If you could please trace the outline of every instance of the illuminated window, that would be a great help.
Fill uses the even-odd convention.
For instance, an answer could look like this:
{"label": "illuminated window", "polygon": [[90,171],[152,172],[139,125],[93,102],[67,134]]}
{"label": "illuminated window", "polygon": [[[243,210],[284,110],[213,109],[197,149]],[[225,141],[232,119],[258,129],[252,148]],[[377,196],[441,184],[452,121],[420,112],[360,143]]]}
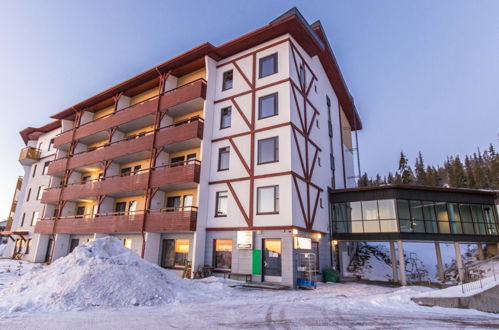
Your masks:
{"label": "illuminated window", "polygon": [[184,267],[187,263],[188,259],[189,247],[189,240],[187,239],[177,239],[179,240],[175,240],[175,262],[174,266],[177,267]]}
{"label": "illuminated window", "polygon": [[232,253],[232,240],[226,239],[215,239],[214,242],[214,249],[213,264],[214,268],[219,269],[231,269]]}
{"label": "illuminated window", "polygon": [[132,247],[132,240],[127,238],[123,239],[123,244],[126,248],[131,249]]}

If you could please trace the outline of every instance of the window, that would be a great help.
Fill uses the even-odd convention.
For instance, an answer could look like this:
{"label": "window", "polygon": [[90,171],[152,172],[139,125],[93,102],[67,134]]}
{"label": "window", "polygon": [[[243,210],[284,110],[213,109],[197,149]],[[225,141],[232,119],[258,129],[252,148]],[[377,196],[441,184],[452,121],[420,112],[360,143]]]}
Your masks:
{"label": "window", "polygon": [[21,228],[24,224],[25,219],[26,215],[26,213],[23,213],[21,223],[20,227],[21,225]]}
{"label": "window", "polygon": [[319,121],[320,120],[316,119],[316,126],[319,130],[320,129],[319,125]]}
{"label": "window", "polygon": [[175,240],[175,258],[174,267],[185,267],[187,263],[188,259],[189,247],[189,240],[187,239],[179,239]]}
{"label": "window", "polygon": [[45,162],[44,165],[43,169],[42,174],[45,175],[47,174],[48,168],[50,162],[48,161],[49,162]]}
{"label": "window", "polygon": [[30,252],[30,250],[32,243],[32,239],[28,239],[26,245],[25,253],[27,256]]}
{"label": "window", "polygon": [[33,170],[32,177],[35,177],[37,168],[37,165],[34,165]]}
{"label": "window", "polygon": [[227,208],[228,192],[226,191],[216,192],[216,211],[215,216],[218,217],[223,217],[227,216]]}
{"label": "window", "polygon": [[218,171],[228,170],[229,168],[230,148],[230,147],[219,148],[218,165]]}
{"label": "window", "polygon": [[277,53],[264,57],[259,60],[259,78],[262,78],[273,74],[278,72],[278,62]]}
{"label": "window", "polygon": [[31,222],[31,226],[35,226],[36,223],[38,218],[39,213],[37,210],[35,213],[34,211],[32,217]]}
{"label": "window", "polygon": [[322,167],[321,163],[321,159],[319,156],[317,160],[318,162],[318,166],[321,167]]}
{"label": "window", "polygon": [[139,173],[141,169],[141,165],[138,165],[134,166],[133,170],[133,174],[135,175]]}
{"label": "window", "polygon": [[196,155],[195,153],[193,154],[188,154],[186,158],[187,158],[188,165],[189,164],[194,164],[196,159]]}
{"label": "window", "polygon": [[184,165],[185,156],[183,154],[182,156],[174,157],[172,157],[170,163],[170,167],[175,167]]}
{"label": "window", "polygon": [[233,86],[233,70],[230,70],[223,73],[223,78],[222,91],[224,91],[232,88]]}
{"label": "window", "polygon": [[258,140],[258,164],[263,164],[267,163],[276,162],[279,160],[279,151],[278,147],[279,141],[278,137],[273,137],[265,139]]}
{"label": "window", "polygon": [[85,213],[85,206],[78,206],[76,210],[76,218],[83,218],[83,217]]}
{"label": "window", "polygon": [[274,116],[278,114],[278,93],[274,93],[269,95],[263,96],[259,98],[259,110],[258,115],[259,119],[263,119],[269,117]]}
{"label": "window", "polygon": [[323,200],[321,196],[320,199],[320,207],[323,208]]}
{"label": "window", "polygon": [[44,191],[45,186],[44,188],[44,186],[39,186],[37,194],[37,198],[35,199],[40,200]]}
{"label": "window", "polygon": [[163,239],[162,242],[160,263],[161,267],[166,268],[183,268],[187,265],[188,259],[189,247],[190,243],[188,239]]}
{"label": "window", "polygon": [[29,188],[26,201],[28,202],[30,198],[31,192],[31,188]]}
{"label": "window", "polygon": [[231,113],[232,111],[230,106],[228,107],[223,108],[222,107],[221,112],[220,129],[231,127]]}
{"label": "window", "polygon": [[54,143],[54,139],[51,139],[49,142],[48,148],[47,151],[50,151],[52,148]]}
{"label": "window", "polygon": [[83,176],[82,179],[81,183],[84,184],[90,181],[91,180],[91,176]]}
{"label": "window", "polygon": [[257,214],[270,214],[279,212],[279,186],[270,186],[266,187],[257,187]]}
{"label": "window", "polygon": [[137,201],[133,200],[134,201],[129,201],[128,204],[128,212],[131,214],[135,214],[135,212],[137,208]]}
{"label": "window", "polygon": [[117,214],[118,215],[124,215],[126,210],[126,202],[117,202],[115,205],[115,211]]}
{"label": "window", "polygon": [[231,270],[232,252],[232,240],[228,239],[215,239],[214,242],[214,247],[213,266],[215,269],[224,270]]}
{"label": "window", "polygon": [[129,176],[131,173],[131,167],[126,167],[128,168],[122,168],[120,172],[121,176]]}
{"label": "window", "polygon": [[181,198],[180,196],[172,196],[167,198],[167,212],[177,212],[180,206]]}
{"label": "window", "polygon": [[306,72],[303,63],[301,63],[299,69],[299,78],[301,85],[305,85],[306,81]]}
{"label": "window", "polygon": [[124,238],[123,240],[123,244],[126,248],[131,249],[132,247],[132,240],[128,238]]}
{"label": "window", "polygon": [[184,195],[183,198],[183,202],[182,207],[183,205],[183,211],[189,211],[191,210],[190,206],[191,207],[193,203],[193,195]]}

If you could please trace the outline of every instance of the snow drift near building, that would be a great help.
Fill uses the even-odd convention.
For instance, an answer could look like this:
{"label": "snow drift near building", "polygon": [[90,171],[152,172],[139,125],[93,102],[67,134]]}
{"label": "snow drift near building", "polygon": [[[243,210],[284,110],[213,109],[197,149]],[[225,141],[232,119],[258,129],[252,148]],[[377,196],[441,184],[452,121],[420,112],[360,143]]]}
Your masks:
{"label": "snow drift near building", "polygon": [[217,281],[194,281],[181,279],[171,272],[140,258],[137,254],[124,247],[121,241],[112,237],[105,237],[85,244],[75,249],[72,253],[65,257],[57,260],[49,266],[36,266],[30,271],[9,287],[4,288],[0,293],[0,312],[6,313],[15,312],[42,311],[61,311],[79,309],[96,306],[110,306],[114,307],[133,306],[146,306],[170,303],[178,301],[192,301],[212,297],[217,292],[224,291],[224,285]]}

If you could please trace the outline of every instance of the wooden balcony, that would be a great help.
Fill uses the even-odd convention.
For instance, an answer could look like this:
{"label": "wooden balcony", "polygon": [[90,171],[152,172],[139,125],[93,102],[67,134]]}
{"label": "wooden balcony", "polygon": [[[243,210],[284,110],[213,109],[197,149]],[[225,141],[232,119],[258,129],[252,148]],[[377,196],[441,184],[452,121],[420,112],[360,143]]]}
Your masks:
{"label": "wooden balcony", "polygon": [[[148,169],[137,172],[136,174],[123,176],[120,175],[107,177],[103,179],[92,180],[84,183],[78,183],[67,185],[62,191],[61,200],[73,200],[100,195],[112,195],[130,191],[143,190],[147,189],[148,173]],[[42,203],[54,203],[58,201],[61,193],[61,187],[47,189],[44,193],[41,199]]]}
{"label": "wooden balcony", "polygon": [[151,175],[151,187],[163,187],[171,185],[190,183],[199,183],[201,167],[201,163],[196,160],[182,162],[171,164],[167,166],[158,167],[154,169]]}
{"label": "wooden balcony", "polygon": [[19,158],[19,162],[23,165],[31,165],[40,160],[41,153],[40,149],[39,149],[32,147],[26,147],[21,150]]}
{"label": "wooden balcony", "polygon": [[160,232],[183,231],[196,231],[197,211],[197,207],[184,207],[182,208],[169,208],[152,210],[146,215],[145,232]]}
{"label": "wooden balcony", "polygon": [[96,217],[76,216],[66,217],[58,219],[43,219],[37,222],[35,228],[35,233],[46,234],[54,233],[69,234],[81,234],[104,233],[134,233],[141,232],[144,216],[143,212],[138,211],[133,214],[121,214],[116,212],[100,214]]}
{"label": "wooden balcony", "polygon": [[[159,100],[160,111],[164,111],[170,108],[177,108],[182,106],[189,107],[190,104],[197,107],[199,104],[198,100],[204,100],[206,96],[206,81],[200,79],[166,92],[150,99],[123,109],[111,115],[80,125],[76,130],[74,138],[77,140],[82,138],[105,130],[114,127],[118,126],[154,113],[158,106]],[[57,135],[54,141],[54,147],[58,148],[71,142],[73,135],[72,129]]]}
{"label": "wooden balcony", "polygon": [[[139,136],[132,139],[125,139],[108,144],[91,151],[87,151],[76,154],[71,157],[67,157],[52,161],[49,165],[48,172],[49,175],[61,175],[65,169],[73,169],[97,163],[105,160],[109,160],[143,151],[149,151],[153,143],[153,131],[143,136]],[[195,117],[176,124],[161,128],[157,132],[155,147],[173,145],[181,146],[182,142],[186,142],[185,148],[193,147],[187,143],[197,139],[202,139],[204,126],[203,120],[199,117]]]}
{"label": "wooden balcony", "polygon": [[38,220],[35,227],[35,233],[44,234],[58,233],[63,234],[82,234],[105,233],[141,233],[143,222],[145,217],[145,232],[196,231],[197,211],[197,207],[193,207],[155,209],[146,214],[142,211],[137,211],[126,214],[114,212],[94,215],[74,216],[62,217],[58,219],[52,218]]}

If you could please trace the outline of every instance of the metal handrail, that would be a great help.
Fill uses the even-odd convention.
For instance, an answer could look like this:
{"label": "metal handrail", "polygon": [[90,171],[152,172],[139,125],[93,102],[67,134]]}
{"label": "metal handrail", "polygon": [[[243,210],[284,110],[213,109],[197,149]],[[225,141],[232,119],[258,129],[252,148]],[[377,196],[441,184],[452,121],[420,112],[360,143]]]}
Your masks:
{"label": "metal handrail", "polygon": [[[192,85],[200,81],[206,83],[207,83],[205,79],[203,78],[199,78],[195,80],[177,87],[167,91],[165,91],[158,95],[153,96],[142,101],[118,110],[117,111],[90,121],[80,125],[77,128],[84,126],[102,119],[104,119],[114,115],[118,113],[129,109],[134,107],[145,103],[156,99],[164,95],[172,92],[187,86]],[[56,137],[57,137],[71,130],[67,130],[56,135]]]}
{"label": "metal handrail", "polygon": [[[487,284],[499,281],[499,255],[498,255],[482,261],[475,262],[471,264],[464,267],[460,268],[462,274],[464,274],[463,279],[461,279],[461,283],[462,293],[465,293],[483,288]],[[491,263],[491,273],[487,274],[487,270],[483,271],[483,266]]]}
{"label": "metal handrail", "polygon": [[117,216],[124,216],[143,215],[147,213],[155,213],[178,212],[197,212],[198,208],[197,206],[180,206],[176,207],[168,207],[162,208],[141,210],[131,211],[121,211],[107,212],[91,214],[73,215],[56,217],[52,217],[40,218],[39,221],[59,220],[68,219],[89,219],[102,217]]}
{"label": "metal handrail", "polygon": [[68,159],[74,156],[79,155],[98,150],[105,148],[118,143],[129,141],[149,135],[156,131],[160,131],[162,130],[187,124],[195,121],[204,122],[203,118],[199,116],[194,116],[176,123],[172,124],[166,126],[151,130],[142,132],[135,135],[126,137],[122,139],[112,142],[103,144],[103,145],[76,153],[59,158],[53,160],[53,162],[64,159]]}
{"label": "metal handrail", "polygon": [[111,179],[121,177],[127,177],[141,174],[149,172],[150,169],[154,171],[160,169],[177,167],[195,164],[201,165],[201,161],[197,159],[192,159],[190,160],[180,161],[158,166],[151,168],[147,168],[134,171],[124,174],[120,174],[92,179],[88,180],[84,182],[83,181],[75,182],[48,188],[44,190],[47,191],[63,188],[70,186],[79,185],[84,185],[89,183],[100,182]]}

